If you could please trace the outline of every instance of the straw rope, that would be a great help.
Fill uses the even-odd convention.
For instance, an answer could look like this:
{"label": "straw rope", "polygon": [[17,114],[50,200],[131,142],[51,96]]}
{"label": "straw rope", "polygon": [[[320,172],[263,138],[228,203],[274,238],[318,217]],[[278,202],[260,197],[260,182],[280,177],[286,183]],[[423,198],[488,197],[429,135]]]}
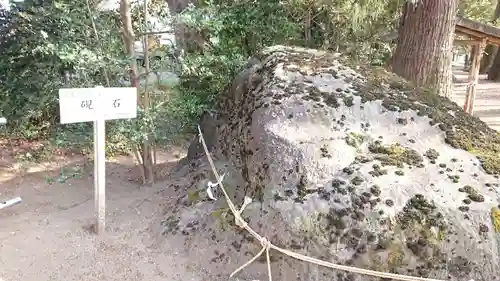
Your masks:
{"label": "straw rope", "polygon": [[294,258],[300,260],[326,267],[345,271],[377,277],[406,281],[444,281],[444,280],[410,276],[383,272],[335,264],[330,262],[324,261],[297,253],[273,245],[268,239],[260,235],[250,227],[247,223],[241,216],[241,214],[246,206],[251,202],[251,198],[246,197],[242,207],[238,210],[228,195],[221,181],[221,178],[216,169],[215,165],[206,145],[200,126],[198,127],[200,141],[203,147],[211,168],[217,180],[218,186],[221,189],[230,209],[234,216],[236,225],[245,229],[261,243],[262,247],[259,253],[247,262],[235,270],[230,276],[231,277],[242,270],[253,262],[262,255],[265,250],[266,254],[269,281],[272,281],[272,276],[269,252],[272,249]]}

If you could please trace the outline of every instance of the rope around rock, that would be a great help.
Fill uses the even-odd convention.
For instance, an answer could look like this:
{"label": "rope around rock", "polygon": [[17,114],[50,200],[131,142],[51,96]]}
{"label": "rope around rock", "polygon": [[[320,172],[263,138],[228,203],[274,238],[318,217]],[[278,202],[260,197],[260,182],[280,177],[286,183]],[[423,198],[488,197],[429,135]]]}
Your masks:
{"label": "rope around rock", "polygon": [[246,206],[251,202],[251,198],[245,197],[245,200],[240,210],[237,210],[234,204],[228,195],[221,181],[221,177],[218,173],[207,147],[200,127],[198,125],[199,138],[208,159],[209,164],[217,180],[218,186],[222,191],[230,209],[234,216],[236,225],[245,229],[261,243],[262,249],[254,257],[234,271],[230,276],[231,277],[242,270],[253,262],[262,255],[265,250],[266,254],[269,281],[272,281],[272,276],[270,258],[269,253],[270,249],[278,251],[293,258],[330,268],[366,275],[383,278],[387,278],[406,281],[444,281],[444,280],[410,276],[377,271],[335,264],[333,263],[321,260],[283,249],[272,244],[267,238],[263,237],[253,230],[241,216],[241,214]]}

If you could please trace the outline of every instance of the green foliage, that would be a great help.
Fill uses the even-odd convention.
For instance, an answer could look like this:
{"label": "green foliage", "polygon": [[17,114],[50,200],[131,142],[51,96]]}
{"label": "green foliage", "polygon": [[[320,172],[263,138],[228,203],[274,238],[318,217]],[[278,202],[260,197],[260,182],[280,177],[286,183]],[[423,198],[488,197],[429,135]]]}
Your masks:
{"label": "green foliage", "polygon": [[178,19],[179,23],[184,25],[207,41],[203,50],[195,50],[187,53],[182,65],[180,90],[183,94],[184,105],[183,109],[187,117],[194,120],[206,109],[212,106],[216,96],[224,90],[249,57],[259,51],[262,47],[275,44],[281,44],[300,43],[300,25],[295,22],[288,17],[287,7],[279,1],[273,0],[269,1],[206,1],[196,8],[192,6],[185,10]]}
{"label": "green foliage", "polygon": [[[3,36],[0,46],[2,50],[0,62],[0,78],[4,83],[0,85],[0,114],[9,120],[9,138],[14,136],[26,139],[48,139],[58,147],[75,148],[85,153],[92,151],[92,123],[60,125],[58,115],[58,89],[66,87],[92,87],[98,85],[106,85],[104,67],[110,78],[110,86],[126,86],[126,71],[130,58],[125,57],[116,16],[113,12],[98,12],[90,0],[90,14],[85,0],[78,0],[69,4],[62,1],[54,1],[52,5],[38,6],[28,2],[13,6],[2,25],[4,31],[9,31],[15,35],[10,37]],[[168,96],[151,87],[150,92],[159,97],[151,112],[146,114],[139,108],[137,120],[119,120],[107,122],[107,152],[111,154],[130,151],[131,146],[142,142],[147,133],[157,129],[165,134],[153,134],[159,140],[169,139],[172,133],[182,132],[182,124],[167,122],[171,116],[176,114],[170,105],[165,105]],[[72,72],[72,78],[68,81],[64,80],[64,71]],[[172,66],[159,63],[152,63],[158,69]],[[98,34],[97,38],[91,19],[92,15]],[[178,102],[170,103],[179,107]],[[178,97],[176,93],[169,97]]]}
{"label": "green foliage", "polygon": [[[314,43],[309,46],[339,51],[358,59],[370,62],[380,59],[381,52],[384,53],[390,52],[390,44],[380,41],[380,36],[385,34],[396,28],[399,17],[399,8],[402,1],[394,0],[366,0],[362,1],[348,0],[329,2],[301,0],[296,0],[291,2],[290,9],[294,11],[294,15],[301,21],[303,30],[312,29]],[[313,18],[312,22],[309,26],[305,23],[308,17]]]}
{"label": "green foliage", "polygon": [[[34,139],[47,136],[58,122],[57,113],[57,105],[58,89],[65,87],[88,87],[104,83],[102,68],[111,64],[120,64],[117,60],[120,48],[118,31],[110,28],[101,28],[101,38],[106,38],[107,43],[99,41],[94,35],[88,13],[81,13],[87,10],[85,1],[79,0],[68,3],[54,1],[52,5],[40,6],[28,6],[26,2],[21,6],[14,4],[7,14],[7,18],[2,27],[2,34],[11,34],[3,36],[0,45],[1,52],[0,67],[0,101],[0,113],[9,119],[9,126],[12,132],[28,139]],[[112,15],[99,15],[100,26],[109,26],[113,21]],[[75,74],[70,85],[65,85],[63,77],[65,71],[70,71]],[[101,49],[105,44],[106,50]]]}
{"label": "green foliage", "polygon": [[[151,64],[154,71],[174,71],[181,77],[178,86],[170,85],[166,88],[150,87],[153,96],[152,109],[146,113],[141,108],[135,120],[118,120],[107,122],[107,141],[109,153],[130,151],[131,146],[141,143],[150,132],[156,143],[164,143],[173,140],[176,136],[191,131],[203,111],[212,107],[218,95],[225,90],[249,58],[266,46],[279,44],[304,46],[342,52],[352,58],[365,64],[386,64],[393,47],[392,43],[383,41],[380,37],[396,30],[399,19],[399,9],[404,0],[344,0],[338,1],[294,0],[285,1],[271,0],[204,0],[196,7],[190,6],[176,17],[174,23],[184,25],[190,34],[187,38],[182,60]],[[85,152],[91,150],[92,130],[91,124],[58,125],[58,89],[65,87],[91,87],[105,84],[103,69],[109,73],[111,86],[125,86],[126,70],[131,58],[126,57],[119,31],[120,20],[116,11],[104,12],[96,10],[97,2],[81,0],[55,0],[48,4],[41,5],[32,1],[16,2],[10,11],[0,15],[0,82],[0,114],[9,120],[10,135],[30,139],[49,138],[55,145],[76,148]],[[461,13],[485,22],[491,18],[496,1],[491,0],[471,1],[461,1]],[[151,13],[161,17],[161,21],[170,21],[161,1],[151,1]],[[144,30],[142,8],[135,5],[132,12],[135,31]],[[64,80],[65,70],[74,74],[70,82]],[[92,18],[99,34],[97,39],[93,26]]]}
{"label": "green foliage", "polygon": [[373,0],[357,1],[349,0],[332,2],[294,0],[286,2],[274,0],[237,1],[206,0],[197,7],[192,6],[183,12],[178,21],[202,37],[207,42],[202,50],[189,53],[184,61],[181,76],[181,90],[184,94],[185,103],[194,107],[185,107],[189,116],[194,118],[213,104],[216,96],[226,88],[234,76],[241,68],[247,59],[266,46],[278,44],[305,46],[342,51],[357,59],[380,64],[387,60],[391,51],[390,45],[377,39],[395,25],[398,18],[398,0]]}
{"label": "green foliage", "polygon": [[490,23],[493,17],[493,13],[495,10],[497,0],[468,0],[464,1],[459,1],[459,13],[471,19],[479,21],[485,23]]}
{"label": "green foliage", "polygon": [[48,184],[52,184],[56,182],[61,184],[65,183],[69,179],[80,178],[81,176],[82,170],[78,167],[71,167],[69,168],[62,168],[60,171],[58,176],[52,177],[46,177],[46,181]]}

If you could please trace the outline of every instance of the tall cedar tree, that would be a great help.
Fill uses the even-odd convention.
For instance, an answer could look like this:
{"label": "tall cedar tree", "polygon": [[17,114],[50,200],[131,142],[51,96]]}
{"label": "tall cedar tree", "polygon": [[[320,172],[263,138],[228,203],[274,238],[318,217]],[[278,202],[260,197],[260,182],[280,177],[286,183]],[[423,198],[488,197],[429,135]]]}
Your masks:
{"label": "tall cedar tree", "polygon": [[397,46],[392,59],[392,68],[393,72],[413,82],[418,86],[423,86],[435,89],[441,95],[449,97],[452,90],[451,66],[454,28],[459,0],[420,0],[415,3],[408,1],[403,5],[398,34]]}

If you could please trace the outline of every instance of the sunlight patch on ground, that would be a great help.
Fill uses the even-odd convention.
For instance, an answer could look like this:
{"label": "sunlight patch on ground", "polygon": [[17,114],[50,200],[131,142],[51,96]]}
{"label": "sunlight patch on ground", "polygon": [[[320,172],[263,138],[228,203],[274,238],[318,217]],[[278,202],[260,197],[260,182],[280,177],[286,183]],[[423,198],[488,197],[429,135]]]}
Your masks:
{"label": "sunlight patch on ground", "polygon": [[76,165],[77,163],[82,161],[82,158],[72,158],[61,161],[49,161],[41,163],[18,162],[14,163],[8,168],[0,169],[0,184],[7,181],[14,179],[14,178],[28,174],[52,171],[63,168],[63,167]]}

